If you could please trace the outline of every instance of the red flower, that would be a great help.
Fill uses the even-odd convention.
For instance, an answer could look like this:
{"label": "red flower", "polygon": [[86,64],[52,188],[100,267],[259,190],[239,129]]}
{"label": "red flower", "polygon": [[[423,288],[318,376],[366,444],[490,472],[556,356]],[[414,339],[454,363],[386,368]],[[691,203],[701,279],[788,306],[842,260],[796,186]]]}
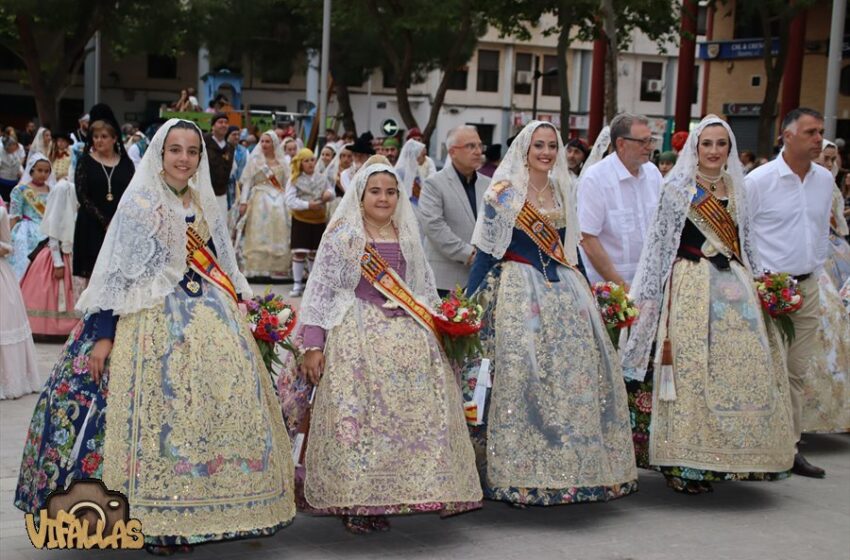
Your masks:
{"label": "red flower", "polygon": [[97,469],[102,461],[102,456],[96,452],[92,452],[85,457],[82,462],[82,468],[85,473],[89,474],[93,474]]}
{"label": "red flower", "polygon": [[649,392],[643,391],[637,391],[635,398],[635,404],[638,410],[644,413],[650,413],[652,410],[652,396]]}
{"label": "red flower", "polygon": [[449,308],[444,308],[443,311],[446,317],[450,319],[454,318],[457,314],[456,309],[452,307],[447,307]]}

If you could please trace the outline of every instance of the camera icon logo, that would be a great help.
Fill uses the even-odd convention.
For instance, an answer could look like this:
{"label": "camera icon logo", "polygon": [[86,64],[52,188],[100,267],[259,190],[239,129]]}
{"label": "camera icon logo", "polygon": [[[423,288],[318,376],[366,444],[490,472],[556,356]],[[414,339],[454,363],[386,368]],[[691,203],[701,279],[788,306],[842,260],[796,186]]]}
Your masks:
{"label": "camera icon logo", "polygon": [[83,479],[72,482],[68,489],[54,491],[48,498],[46,507],[40,510],[40,522],[37,529],[33,514],[26,514],[26,526],[31,541],[36,548],[109,548],[138,549],[144,545],[144,536],[141,531],[141,521],[130,518],[127,498],[122,493],[109,490],[100,479]]}

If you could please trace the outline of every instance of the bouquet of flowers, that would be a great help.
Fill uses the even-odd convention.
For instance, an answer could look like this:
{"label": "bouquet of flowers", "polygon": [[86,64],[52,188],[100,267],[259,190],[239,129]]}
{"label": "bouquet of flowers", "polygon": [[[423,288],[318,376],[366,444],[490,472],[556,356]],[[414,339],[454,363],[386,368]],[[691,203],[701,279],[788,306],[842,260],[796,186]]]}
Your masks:
{"label": "bouquet of flowers", "polygon": [[464,295],[462,288],[458,286],[455,291],[444,297],[437,305],[438,312],[433,316],[437,328],[441,335],[443,347],[448,358],[454,363],[459,366],[469,357],[481,351],[479,332],[482,327],[483,307]]}
{"label": "bouquet of flowers", "polygon": [[268,291],[262,296],[256,296],[245,302],[247,310],[247,319],[263,360],[269,372],[273,373],[273,364],[283,365],[276,352],[278,346],[290,352],[297,358],[298,350],[288,337],[292,332],[296,324],[297,315],[294,308],[277,295]]}
{"label": "bouquet of flowers", "polygon": [[631,326],[636,320],[638,316],[638,310],[625,291],[619,284],[612,282],[597,282],[592,285],[592,290],[607,330],[615,349],[618,349],[620,330]]}
{"label": "bouquet of flowers", "polygon": [[798,289],[797,280],[787,273],[775,273],[767,271],[755,279],[756,288],[764,310],[775,322],[785,340],[789,345],[793,340],[795,335],[793,323],[788,315],[802,308],[803,300],[802,295]]}

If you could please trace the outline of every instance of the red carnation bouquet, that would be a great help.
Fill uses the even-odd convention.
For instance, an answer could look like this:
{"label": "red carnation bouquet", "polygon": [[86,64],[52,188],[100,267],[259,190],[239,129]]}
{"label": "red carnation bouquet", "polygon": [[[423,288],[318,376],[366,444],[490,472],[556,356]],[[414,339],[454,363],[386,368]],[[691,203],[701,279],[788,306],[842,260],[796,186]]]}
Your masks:
{"label": "red carnation bouquet", "polygon": [[789,315],[802,307],[803,299],[799,289],[797,280],[787,273],[777,273],[767,271],[755,279],[756,290],[760,298],[763,310],[773,319],[784,339],[789,345],[795,337],[794,327]]}
{"label": "red carnation bouquet", "polygon": [[617,349],[621,330],[631,326],[637,319],[639,311],[620,284],[612,282],[597,282],[592,285],[592,290],[607,330],[615,349]]}
{"label": "red carnation bouquet", "polygon": [[464,294],[462,288],[458,286],[455,291],[448,294],[437,305],[437,313],[433,317],[437,328],[441,335],[443,347],[448,358],[455,364],[459,366],[463,364],[466,359],[481,351],[481,345],[479,335],[482,325],[483,310],[482,306]]}
{"label": "red carnation bouquet", "polygon": [[278,346],[292,353],[297,359],[298,351],[289,338],[296,324],[297,316],[295,309],[279,296],[268,291],[262,296],[256,296],[245,302],[247,310],[247,319],[265,365],[274,379],[273,365],[283,365],[276,352]]}

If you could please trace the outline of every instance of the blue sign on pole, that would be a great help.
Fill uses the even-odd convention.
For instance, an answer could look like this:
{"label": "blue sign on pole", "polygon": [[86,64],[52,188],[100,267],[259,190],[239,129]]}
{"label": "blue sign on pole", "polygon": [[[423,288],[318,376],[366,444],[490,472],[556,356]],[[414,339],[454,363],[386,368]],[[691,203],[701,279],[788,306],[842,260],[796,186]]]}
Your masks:
{"label": "blue sign on pole", "polygon": [[[699,44],[699,58],[703,60],[719,60],[761,58],[764,53],[764,40],[757,38],[740,40],[703,42]],[[850,57],[850,37],[844,36],[842,48],[842,57]],[[779,50],[779,39],[774,37],[771,41],[771,52],[776,55]],[[820,47],[825,53],[828,49],[828,43]]]}

